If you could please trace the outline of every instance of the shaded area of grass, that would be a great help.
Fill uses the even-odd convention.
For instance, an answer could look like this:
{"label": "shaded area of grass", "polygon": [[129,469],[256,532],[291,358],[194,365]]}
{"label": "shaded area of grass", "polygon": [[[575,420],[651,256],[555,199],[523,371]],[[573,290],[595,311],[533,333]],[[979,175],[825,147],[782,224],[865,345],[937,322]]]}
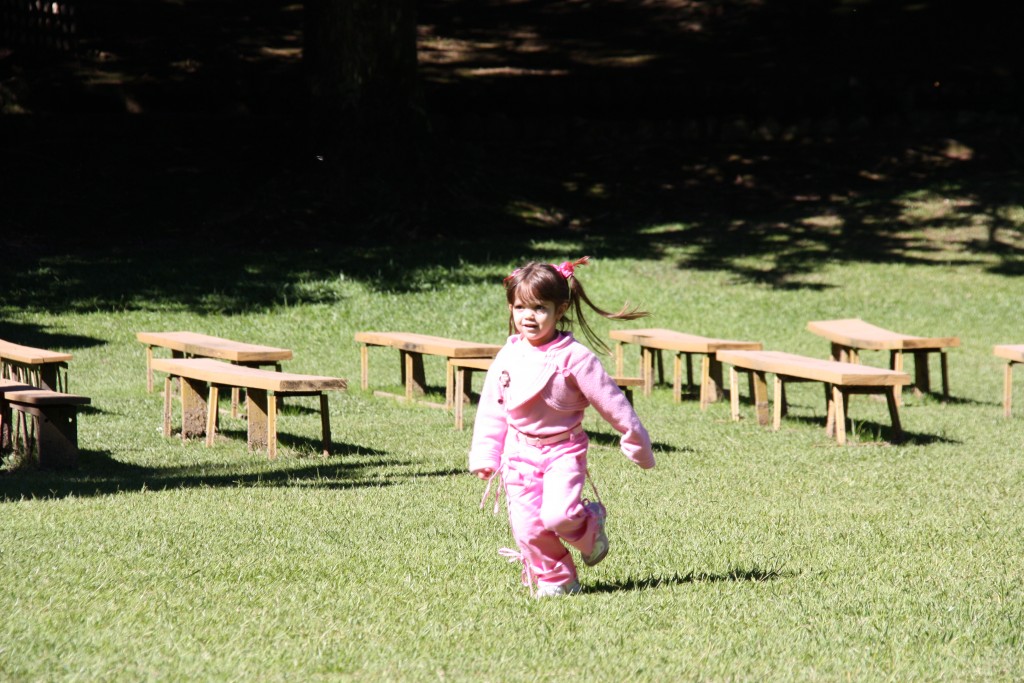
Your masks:
{"label": "shaded area of grass", "polygon": [[[431,136],[422,143],[426,175],[410,195],[386,176],[342,176],[307,134],[301,84],[301,6],[275,0],[168,4],[106,0],[81,7],[76,51],[47,55],[16,48],[0,55],[0,97],[32,113],[0,118],[0,182],[6,190],[0,244],[20,272],[42,267],[50,283],[44,292],[20,288],[22,304],[116,307],[135,297],[207,310],[250,310],[290,295],[309,271],[285,249],[339,252],[327,268],[390,290],[414,287],[430,277],[424,271],[456,262],[517,259],[524,239],[571,239],[589,251],[648,259],[677,244],[691,247],[679,266],[731,271],[737,279],[781,288],[815,287],[813,273],[831,261],[947,263],[994,257],[989,267],[1008,276],[1021,274],[1022,156],[1019,73],[1004,58],[1019,7],[975,5],[965,14],[944,3],[623,2],[500,2],[424,1],[419,6],[421,76]],[[153,278],[127,284],[121,262],[142,258]],[[81,261],[39,258],[67,253],[84,254],[102,266],[93,273]],[[448,249],[405,248],[409,242],[451,242]],[[242,254],[246,272],[225,264]]]}

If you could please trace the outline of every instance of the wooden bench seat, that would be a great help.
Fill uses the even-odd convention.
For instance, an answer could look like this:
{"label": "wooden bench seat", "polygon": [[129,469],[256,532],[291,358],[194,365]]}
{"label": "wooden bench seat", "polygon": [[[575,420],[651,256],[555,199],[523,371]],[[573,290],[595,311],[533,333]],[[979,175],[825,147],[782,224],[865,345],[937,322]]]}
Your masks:
{"label": "wooden bench seat", "polygon": [[67,374],[68,362],[73,358],[72,354],[25,346],[6,341],[0,339],[0,377],[18,381],[40,388],[66,393],[68,387]]}
{"label": "wooden bench seat", "polygon": [[[904,351],[913,354],[915,368],[914,387],[917,392],[930,393],[928,353],[936,353],[940,355],[942,394],[946,399],[949,395],[948,369],[946,348],[960,346],[959,337],[922,337],[903,334],[882,328],[857,318],[808,322],[807,329],[831,342],[831,355],[833,360],[859,363],[859,350],[890,350],[890,369],[902,373],[904,366]],[[901,402],[901,389],[896,389],[896,400]]]}
{"label": "wooden bench seat", "polygon": [[[455,427],[461,431],[464,427],[464,405],[467,400],[473,372],[484,372],[489,369],[494,360],[493,358],[454,358],[448,360],[449,374],[454,377],[453,401],[453,409],[455,420]],[[642,386],[644,382],[643,378],[637,377],[612,376],[614,380],[623,391],[629,401],[633,403],[633,387]]]}
{"label": "wooden bench seat", "polygon": [[1004,375],[1004,391],[1003,395],[1004,413],[1004,417],[1009,418],[1011,414],[1013,384],[1012,383],[1013,365],[1016,363],[1024,363],[1024,345],[997,345],[993,347],[994,355],[1007,361],[1005,366]]}
{"label": "wooden bench seat", "polygon": [[751,372],[754,389],[754,400],[759,424],[768,425],[768,405],[766,373],[775,374],[773,429],[779,430],[784,406],[784,383],[815,381],[824,383],[826,397],[826,432],[841,445],[846,444],[846,419],[849,395],[856,393],[883,393],[886,398],[892,423],[894,441],[902,440],[902,432],[895,392],[896,388],[908,384],[911,378],[905,373],[847,362],[820,359],[777,351],[728,350],[719,352],[719,359],[730,366],[732,420],[739,420],[739,390],[738,371]]}
{"label": "wooden bench seat", "polygon": [[716,355],[719,351],[727,349],[761,350],[761,342],[712,338],[660,328],[614,330],[609,333],[612,339],[616,340],[616,375],[622,376],[624,372],[623,344],[637,344],[641,350],[641,375],[644,379],[644,394],[650,395],[654,382],[654,358],[657,356],[659,381],[665,380],[661,360],[661,351],[675,351],[673,370],[673,394],[675,402],[680,402],[682,397],[682,357],[686,358],[688,385],[693,386],[692,355],[702,355],[700,390],[700,407],[705,410],[710,403],[720,400],[723,395],[722,366]]}
{"label": "wooden bench seat", "polygon": [[[171,350],[171,358],[189,358],[193,357],[218,359],[246,367],[259,368],[265,366],[272,366],[278,371],[282,370],[281,361],[292,359],[293,355],[291,349],[246,343],[209,335],[185,331],[174,331],[170,332],[138,332],[136,338],[146,346],[147,392],[153,392],[153,373],[152,366],[154,346]],[[231,405],[232,417],[238,417],[239,389],[233,388]]]}
{"label": "wooden bench seat", "polygon": [[[482,358],[492,359],[502,349],[500,345],[486,344],[406,332],[363,332],[355,333],[355,342],[360,343],[361,389],[369,389],[369,347],[387,347],[397,349],[400,353],[401,382],[405,387],[405,395],[396,397],[411,401],[426,393],[426,383],[423,359],[425,355],[441,356],[448,361],[455,359]],[[433,407],[450,408],[453,402],[455,377],[450,365],[446,365],[445,392],[445,404],[420,401]],[[377,395],[395,397],[395,395],[377,391]]]}
{"label": "wooden bench seat", "polygon": [[247,440],[251,450],[267,450],[269,459],[275,458],[277,451],[277,402],[272,398],[282,396],[319,396],[322,431],[322,443],[324,456],[330,453],[331,439],[327,391],[347,389],[347,380],[340,378],[279,372],[241,366],[213,359],[200,358],[182,359],[166,359],[154,358],[151,365],[154,371],[167,373],[164,391],[164,414],[163,431],[166,437],[171,435],[172,392],[172,377],[181,378],[182,439],[206,434],[206,445],[212,445],[217,430],[219,389],[223,386],[246,389],[247,398]]}
{"label": "wooden bench seat", "polygon": [[[77,432],[77,412],[79,406],[91,403],[91,398],[36,387],[16,380],[0,379],[0,447],[4,450],[14,449],[29,455],[35,454],[41,467],[72,467],[78,465],[79,455]],[[12,411],[18,411],[16,420]]]}

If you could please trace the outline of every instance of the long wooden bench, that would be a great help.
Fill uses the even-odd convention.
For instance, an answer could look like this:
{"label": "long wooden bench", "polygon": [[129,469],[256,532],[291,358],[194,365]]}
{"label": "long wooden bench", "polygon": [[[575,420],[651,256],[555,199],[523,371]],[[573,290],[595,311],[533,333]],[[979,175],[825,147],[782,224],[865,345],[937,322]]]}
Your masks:
{"label": "long wooden bench", "polygon": [[723,395],[722,366],[717,356],[718,351],[729,349],[761,350],[761,342],[712,338],[660,328],[630,330],[614,330],[609,333],[612,339],[616,340],[616,375],[622,376],[624,372],[624,344],[637,344],[641,350],[641,375],[644,379],[644,394],[650,395],[654,382],[654,360],[657,356],[659,381],[665,380],[660,351],[675,351],[673,370],[673,394],[675,402],[682,402],[682,357],[686,358],[688,385],[693,386],[692,355],[702,355],[700,390],[700,407],[705,410],[709,404],[720,400]]}
{"label": "long wooden bench", "polygon": [[[489,369],[495,359],[489,358],[454,358],[448,360],[449,374],[454,377],[453,402],[453,409],[455,421],[455,427],[461,431],[464,427],[464,405],[467,400],[473,372],[484,372]],[[644,385],[643,377],[625,377],[615,375],[613,379],[624,393],[629,401],[633,403],[633,387]]]}
{"label": "long wooden bench", "polygon": [[68,363],[73,358],[71,354],[30,347],[0,340],[0,378],[15,380],[40,388],[66,393],[68,387],[67,375]]}
{"label": "long wooden bench", "polygon": [[[928,353],[938,353],[940,357],[942,392],[943,399],[949,397],[949,389],[947,355],[946,348],[960,346],[959,337],[922,337],[903,334],[882,328],[857,318],[808,322],[807,329],[831,342],[831,355],[833,360],[859,363],[859,350],[890,350],[890,369],[902,373],[904,366],[904,351],[913,354],[915,370],[914,387],[918,393],[929,393],[931,389],[929,372]],[[901,388],[896,390],[896,401],[901,402]]]}
{"label": "long wooden bench", "polygon": [[[360,343],[361,388],[366,391],[369,387],[369,347],[387,347],[400,350],[401,381],[405,388],[404,396],[396,396],[412,402],[426,393],[426,379],[423,359],[425,355],[441,356],[448,361],[455,359],[484,358],[492,359],[500,350],[501,346],[406,332],[363,332],[355,333],[355,341]],[[445,393],[445,404],[421,401],[421,403],[435,407],[450,408],[454,400],[454,374],[450,365],[446,364]],[[377,391],[376,395],[397,397],[386,392]]]}
{"label": "long wooden bench", "polygon": [[[171,332],[140,332],[136,335],[138,340],[146,346],[147,392],[153,392],[153,348],[158,347],[170,350],[172,358],[188,358],[193,357],[218,359],[246,367],[259,368],[272,365],[278,371],[282,370],[281,361],[292,359],[293,355],[291,349],[246,343],[219,337],[185,331],[173,331]],[[238,417],[239,390],[235,387],[232,391],[232,417]]]}
{"label": "long wooden bench", "polygon": [[[77,466],[79,458],[77,431],[77,412],[79,406],[91,403],[91,398],[36,387],[16,380],[0,379],[0,450],[14,449],[28,455],[35,454],[41,467],[52,468]],[[14,410],[18,413],[15,421],[13,414]]]}
{"label": "long wooden bench", "polygon": [[719,360],[732,366],[730,370],[732,420],[739,420],[739,388],[738,371],[751,372],[754,389],[754,400],[759,424],[767,425],[769,421],[766,373],[775,374],[773,430],[781,427],[786,382],[822,382],[825,388],[826,400],[826,433],[841,445],[846,444],[846,419],[849,395],[856,393],[881,393],[885,395],[892,423],[894,442],[903,439],[895,391],[897,387],[909,384],[910,378],[906,373],[847,362],[819,359],[785,352],[731,350],[718,352]]}
{"label": "long wooden bench", "polygon": [[1014,364],[1020,363],[1024,363],[1024,345],[997,345],[993,347],[994,355],[1007,361],[1005,366],[1004,375],[1004,390],[1003,395],[1004,417],[1008,418],[1011,417],[1011,413],[1013,386],[1012,382],[1013,368]]}
{"label": "long wooden bench", "polygon": [[272,399],[281,396],[319,396],[323,453],[328,456],[331,446],[328,391],[347,389],[347,380],[340,378],[279,372],[241,366],[213,359],[198,358],[184,359],[169,359],[153,358],[152,370],[165,373],[163,431],[165,436],[171,436],[172,392],[172,378],[176,377],[181,379],[182,440],[206,434],[206,445],[212,445],[217,430],[219,387],[245,388],[247,396],[247,441],[251,450],[267,450],[269,459],[277,458],[277,401]]}

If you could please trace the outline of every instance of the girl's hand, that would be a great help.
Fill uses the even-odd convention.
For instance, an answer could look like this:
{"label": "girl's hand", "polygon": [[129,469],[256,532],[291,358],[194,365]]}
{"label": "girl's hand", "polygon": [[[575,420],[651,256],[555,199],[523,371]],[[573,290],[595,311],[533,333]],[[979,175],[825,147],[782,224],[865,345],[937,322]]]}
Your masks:
{"label": "girl's hand", "polygon": [[484,468],[477,471],[476,474],[480,479],[485,480],[489,479],[493,474],[493,469],[489,468]]}

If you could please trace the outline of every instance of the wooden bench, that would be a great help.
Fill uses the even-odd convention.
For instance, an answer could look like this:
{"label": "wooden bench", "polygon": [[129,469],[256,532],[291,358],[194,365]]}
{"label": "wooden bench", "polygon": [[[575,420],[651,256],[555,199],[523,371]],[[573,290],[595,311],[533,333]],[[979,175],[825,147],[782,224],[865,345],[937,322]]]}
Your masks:
{"label": "wooden bench", "polygon": [[[807,329],[831,342],[831,355],[833,360],[860,363],[859,350],[890,350],[890,369],[902,373],[904,366],[903,352],[907,351],[913,354],[915,369],[914,388],[919,393],[930,393],[928,353],[940,353],[942,392],[943,398],[949,398],[948,372],[946,347],[959,347],[961,341],[956,337],[918,337],[891,331],[866,322],[858,318],[808,322]],[[896,388],[896,401],[901,403],[901,388]]]}
{"label": "wooden bench", "polygon": [[1004,372],[1004,390],[1003,395],[1004,417],[1008,418],[1011,416],[1012,394],[1012,381],[1013,365],[1016,363],[1024,363],[1024,345],[997,345],[993,347],[994,355],[1007,361]]}
{"label": "wooden bench", "polygon": [[[357,332],[354,340],[360,344],[361,388],[365,390],[369,389],[369,347],[374,346],[399,349],[400,355],[401,381],[405,387],[404,397],[380,391],[375,392],[376,395],[400,398],[411,401],[427,393],[423,357],[429,355],[444,357],[448,361],[455,359],[482,358],[492,359],[502,347],[498,345],[477,343],[414,333],[396,332]],[[450,408],[454,400],[454,374],[450,366],[446,364],[445,393],[445,404],[420,401],[433,407]]]}
{"label": "wooden bench", "polygon": [[68,388],[67,374],[68,362],[74,358],[71,354],[30,347],[0,340],[0,378],[15,380],[40,388],[66,392]]}
{"label": "wooden bench", "polygon": [[892,424],[894,442],[903,439],[895,391],[897,387],[910,383],[910,377],[905,373],[847,362],[819,359],[790,353],[771,351],[728,350],[719,352],[719,360],[732,366],[730,370],[732,420],[739,420],[739,390],[738,371],[751,372],[754,389],[754,400],[759,424],[768,425],[768,406],[766,372],[775,374],[773,429],[779,430],[784,406],[784,383],[789,382],[802,382],[815,381],[824,383],[826,398],[826,433],[841,445],[846,444],[846,419],[849,395],[856,393],[883,393],[886,398]]}
{"label": "wooden bench", "polygon": [[676,403],[682,400],[682,356],[686,356],[688,386],[693,386],[692,354],[702,355],[700,391],[700,407],[705,410],[710,403],[720,400],[723,394],[722,366],[716,355],[719,351],[727,349],[761,350],[763,344],[759,342],[717,339],[659,328],[631,330],[612,330],[609,335],[616,341],[616,375],[621,376],[623,372],[624,357],[623,344],[639,344],[641,351],[641,375],[644,379],[644,394],[650,395],[654,382],[654,358],[657,354],[659,381],[665,380],[661,359],[661,351],[675,351],[673,371],[673,395]]}
{"label": "wooden bench", "polygon": [[[493,358],[453,358],[448,361],[449,374],[454,377],[453,401],[454,407],[455,427],[461,431],[464,427],[464,407],[471,385],[472,373],[488,370],[493,362]],[[633,400],[633,387],[642,386],[644,382],[643,378],[637,377],[612,376],[631,404]]]}
{"label": "wooden bench", "polygon": [[[35,453],[40,467],[72,467],[78,465],[79,453],[77,434],[77,412],[79,406],[91,403],[89,398],[40,388],[11,379],[0,379],[0,446],[3,450],[14,449],[30,455]],[[19,414],[14,422],[12,409]]]}
{"label": "wooden bench", "polygon": [[[170,349],[172,358],[185,358],[194,357],[220,359],[240,366],[258,368],[265,366],[272,366],[278,371],[282,370],[281,361],[292,359],[293,355],[290,349],[245,343],[223,338],[185,331],[172,332],[140,332],[136,335],[138,340],[146,345],[147,391],[153,392],[153,347]],[[233,387],[232,394],[231,410],[232,417],[238,417],[239,389]]]}
{"label": "wooden bench", "polygon": [[277,458],[277,403],[274,396],[319,396],[323,454],[329,456],[331,443],[328,396],[324,392],[347,389],[347,380],[339,378],[279,372],[241,366],[213,359],[200,358],[182,359],[166,359],[154,358],[151,365],[154,371],[167,373],[164,390],[163,432],[165,436],[171,436],[172,390],[172,377],[181,378],[182,440],[205,433],[207,446],[212,445],[217,430],[219,386],[247,389],[247,441],[251,450],[267,450],[269,459]]}

